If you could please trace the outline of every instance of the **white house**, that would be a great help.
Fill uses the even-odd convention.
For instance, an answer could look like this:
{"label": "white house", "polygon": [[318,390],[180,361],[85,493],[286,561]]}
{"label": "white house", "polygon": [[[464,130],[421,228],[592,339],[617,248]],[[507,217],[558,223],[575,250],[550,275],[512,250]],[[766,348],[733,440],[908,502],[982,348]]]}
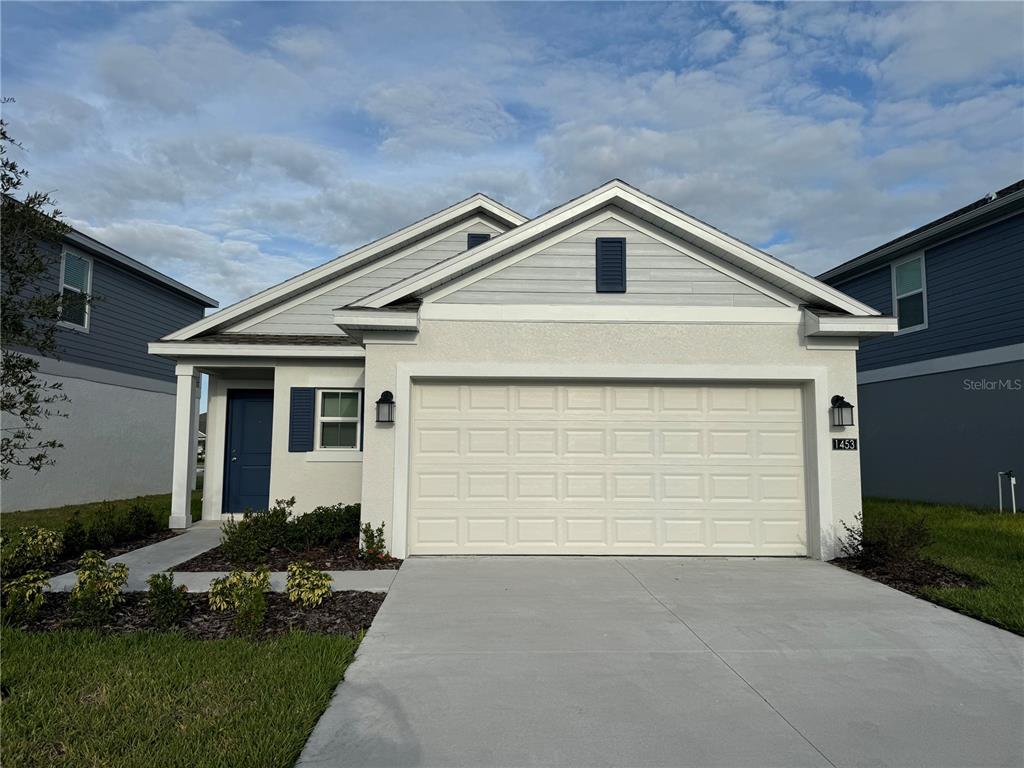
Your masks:
{"label": "white house", "polygon": [[839,521],[851,521],[861,505],[857,426],[832,427],[834,396],[855,400],[858,338],[896,331],[896,321],[764,253],[624,183],[614,180],[531,220],[479,194],[151,343],[151,353],[176,360],[178,395],[172,526],[187,526],[196,429],[194,394],[199,372],[210,375],[204,520],[295,495],[299,512],[326,503],[361,501],[364,522],[385,522],[394,555],[496,553],[831,556]]}

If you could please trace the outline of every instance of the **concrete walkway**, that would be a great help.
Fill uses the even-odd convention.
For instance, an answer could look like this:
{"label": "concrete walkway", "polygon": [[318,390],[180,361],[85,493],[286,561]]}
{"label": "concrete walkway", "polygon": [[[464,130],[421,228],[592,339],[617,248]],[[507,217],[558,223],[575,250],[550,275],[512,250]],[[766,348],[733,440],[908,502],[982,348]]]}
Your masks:
{"label": "concrete walkway", "polygon": [[302,753],[299,766],[729,766],[950,766],[1020,766],[1024,760],[1024,639],[823,563],[805,560],[534,558],[411,558],[405,562],[354,661]]}
{"label": "concrete walkway", "polygon": [[[148,591],[146,580],[154,573],[167,572],[171,568],[217,546],[220,542],[221,526],[219,522],[210,521],[197,523],[179,535],[110,559],[111,563],[123,562],[130,567],[125,591]],[[334,590],[345,590],[386,592],[395,578],[396,570],[378,570],[374,571],[329,571]],[[224,576],[227,572],[175,572],[175,583],[186,585],[190,592],[207,592],[213,578]],[[51,591],[70,591],[76,585],[77,575],[73,572],[53,577],[49,584]],[[271,572],[270,577],[272,591],[284,592],[287,572]]]}

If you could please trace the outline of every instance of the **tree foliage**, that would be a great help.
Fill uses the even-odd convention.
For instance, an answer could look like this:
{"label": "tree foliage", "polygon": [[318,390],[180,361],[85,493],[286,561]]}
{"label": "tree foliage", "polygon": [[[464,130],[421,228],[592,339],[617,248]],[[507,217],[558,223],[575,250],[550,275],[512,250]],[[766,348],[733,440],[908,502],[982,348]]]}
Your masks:
{"label": "tree foliage", "polygon": [[59,272],[60,248],[54,246],[69,229],[48,192],[31,192],[18,196],[29,173],[9,155],[22,146],[8,133],[8,123],[0,117],[0,191],[2,195],[0,214],[0,344],[2,359],[0,370],[0,434],[0,479],[7,479],[13,467],[22,466],[37,471],[56,462],[50,452],[63,446],[55,439],[42,439],[41,430],[46,419],[65,416],[61,404],[68,401],[60,383],[47,381],[39,376],[39,355],[58,357],[57,331],[60,314],[60,295],[55,277]]}

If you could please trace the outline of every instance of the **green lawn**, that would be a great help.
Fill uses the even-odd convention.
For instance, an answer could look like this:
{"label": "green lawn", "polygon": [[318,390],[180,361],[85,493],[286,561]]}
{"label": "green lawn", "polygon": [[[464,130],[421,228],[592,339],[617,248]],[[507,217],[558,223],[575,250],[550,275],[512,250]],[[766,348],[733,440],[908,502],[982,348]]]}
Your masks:
{"label": "green lawn", "polygon": [[249,768],[292,765],[354,654],[358,639],[295,633],[273,640],[254,642],[243,640],[191,640],[176,634],[145,634],[110,636],[75,630],[35,635],[5,628],[2,633],[3,659],[0,677],[8,696],[0,707],[4,767],[41,766],[115,766],[119,768],[242,766]]}
{"label": "green lawn", "polygon": [[[168,519],[170,515],[171,494],[160,494],[106,502],[102,501],[52,508],[4,513],[0,517],[0,524],[3,528],[33,525],[48,528],[60,528],[76,511],[84,521],[93,516],[107,503],[119,508],[127,508],[136,503],[143,503],[155,510],[165,509]],[[193,521],[201,520],[202,508],[202,491],[194,491],[192,497],[191,504]]]}
{"label": "green lawn", "polygon": [[923,517],[935,541],[921,552],[927,558],[985,582],[986,586],[978,588],[928,589],[926,594],[932,601],[1024,635],[1024,513],[1012,514],[961,506],[936,505],[904,501],[866,499],[864,505],[865,527],[869,529],[874,522],[888,517],[909,523]]}

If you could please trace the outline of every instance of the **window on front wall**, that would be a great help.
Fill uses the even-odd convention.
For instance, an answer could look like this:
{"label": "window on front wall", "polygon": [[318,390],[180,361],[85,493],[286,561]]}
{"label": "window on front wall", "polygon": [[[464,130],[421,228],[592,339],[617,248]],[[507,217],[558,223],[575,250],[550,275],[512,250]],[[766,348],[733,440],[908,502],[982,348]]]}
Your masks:
{"label": "window on front wall", "polygon": [[894,303],[900,331],[921,329],[927,326],[926,292],[923,256],[917,256],[892,264]]}
{"label": "window on front wall", "polygon": [[361,392],[357,390],[318,390],[318,448],[323,449],[358,449],[360,445]]}
{"label": "window on front wall", "polygon": [[61,279],[61,298],[60,315],[61,323],[84,330],[88,329],[89,313],[88,295],[90,291],[92,264],[91,259],[66,250],[62,256]]}

